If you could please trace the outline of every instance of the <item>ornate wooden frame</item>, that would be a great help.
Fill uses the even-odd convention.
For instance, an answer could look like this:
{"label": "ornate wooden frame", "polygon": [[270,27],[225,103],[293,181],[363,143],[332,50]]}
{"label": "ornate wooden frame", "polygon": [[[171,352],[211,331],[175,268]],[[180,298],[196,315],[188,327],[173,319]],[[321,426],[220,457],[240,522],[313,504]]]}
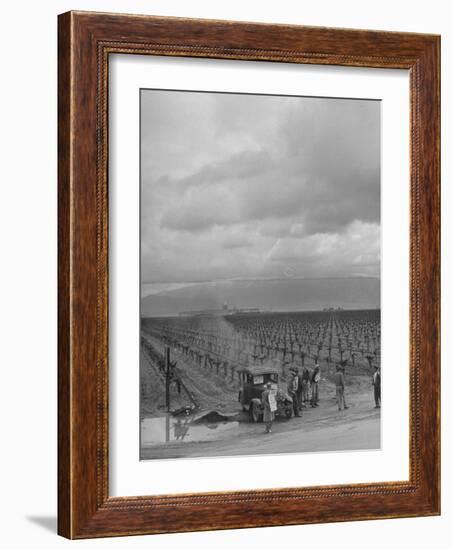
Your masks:
{"label": "ornate wooden frame", "polygon": [[[74,538],[234,528],[430,515],[440,514],[440,130],[440,37],[431,35],[277,25],[83,12],[69,12],[59,16],[58,109],[58,201],[59,215],[58,272],[59,311],[58,322],[58,423],[58,532],[65,537]],[[110,53],[180,56],[405,69],[410,71],[411,133],[410,322],[410,481],[384,483],[139,497],[108,497],[108,137],[107,116],[108,62]]]}

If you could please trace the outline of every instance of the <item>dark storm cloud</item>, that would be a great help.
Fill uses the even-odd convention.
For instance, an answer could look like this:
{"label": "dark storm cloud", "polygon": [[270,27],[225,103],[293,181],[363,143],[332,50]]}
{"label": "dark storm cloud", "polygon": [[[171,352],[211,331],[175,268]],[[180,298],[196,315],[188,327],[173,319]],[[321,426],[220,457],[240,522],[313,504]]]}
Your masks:
{"label": "dark storm cloud", "polygon": [[[210,94],[148,91],[142,97],[142,222],[143,278],[147,280],[171,278],[173,269],[180,270],[187,281],[199,276],[201,263],[204,278],[250,276],[277,276],[281,269],[289,268],[301,276],[321,276],[335,274],[379,274],[380,167],[380,103],[369,101],[220,94]],[[180,254],[184,255],[183,269],[180,260]]]}
{"label": "dark storm cloud", "polygon": [[[234,154],[220,162],[204,165],[197,171],[177,180],[177,187],[185,190],[186,205],[180,204],[169,210],[162,221],[164,226],[175,229],[196,231],[217,224],[224,225],[236,223],[238,219],[253,220],[298,216],[304,227],[304,234],[341,230],[355,219],[379,222],[379,141],[378,120],[379,112],[374,103],[366,102],[302,99],[311,103],[311,110],[297,110],[296,105],[290,105],[280,126],[273,129],[272,139],[265,143],[266,135],[262,140],[263,149],[258,151],[244,151]],[[232,187],[236,199],[233,204],[229,201],[216,217],[208,213],[201,219],[196,213],[197,221],[193,220],[194,203],[204,204],[206,192],[211,194],[212,205],[221,203],[220,198],[225,187]]]}

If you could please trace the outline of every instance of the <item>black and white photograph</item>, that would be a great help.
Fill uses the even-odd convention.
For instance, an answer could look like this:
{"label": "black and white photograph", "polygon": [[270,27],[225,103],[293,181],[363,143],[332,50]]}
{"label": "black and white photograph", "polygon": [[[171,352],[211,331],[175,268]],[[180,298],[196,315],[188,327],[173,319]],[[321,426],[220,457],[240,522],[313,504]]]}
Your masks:
{"label": "black and white photograph", "polygon": [[381,424],[380,237],[380,129],[381,104],[380,100],[148,89],[140,90],[140,388],[140,460],[380,449]]}
{"label": "black and white photograph", "polygon": [[83,0],[20,1],[3,4],[4,84],[0,89],[3,133],[1,228],[2,395],[2,548],[60,550],[78,543],[81,550],[170,550],[287,550],[296,544],[317,549],[378,550],[402,543],[409,550],[448,549],[452,536],[452,371],[447,364],[452,348],[452,188],[447,182],[452,173],[452,110],[448,94],[452,78],[452,20],[447,2],[377,2],[255,2]]}

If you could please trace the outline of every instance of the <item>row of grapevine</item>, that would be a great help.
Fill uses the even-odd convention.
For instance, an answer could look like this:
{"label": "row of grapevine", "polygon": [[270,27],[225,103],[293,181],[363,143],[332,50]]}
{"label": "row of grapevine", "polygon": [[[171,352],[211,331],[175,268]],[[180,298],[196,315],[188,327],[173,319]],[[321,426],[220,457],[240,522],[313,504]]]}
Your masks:
{"label": "row of grapevine", "polygon": [[368,310],[366,311],[337,311],[331,312],[261,313],[228,315],[224,317],[210,317],[200,316],[144,319],[141,326],[144,331],[161,341],[173,347],[200,366],[217,373],[222,372],[225,377],[229,377],[233,380],[239,368],[254,363],[270,362],[287,366],[295,365],[300,366],[311,365],[315,362],[325,363],[330,366],[340,362],[351,367],[350,371],[367,370],[380,363],[380,310]]}

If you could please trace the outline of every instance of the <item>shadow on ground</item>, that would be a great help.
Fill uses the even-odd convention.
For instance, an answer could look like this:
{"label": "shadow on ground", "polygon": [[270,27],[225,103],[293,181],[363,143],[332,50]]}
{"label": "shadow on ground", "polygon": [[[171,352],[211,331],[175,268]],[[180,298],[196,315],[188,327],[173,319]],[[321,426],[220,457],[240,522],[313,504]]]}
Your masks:
{"label": "shadow on ground", "polygon": [[28,516],[26,519],[30,522],[35,524],[39,526],[48,531],[55,533],[57,532],[57,518],[54,516]]}

